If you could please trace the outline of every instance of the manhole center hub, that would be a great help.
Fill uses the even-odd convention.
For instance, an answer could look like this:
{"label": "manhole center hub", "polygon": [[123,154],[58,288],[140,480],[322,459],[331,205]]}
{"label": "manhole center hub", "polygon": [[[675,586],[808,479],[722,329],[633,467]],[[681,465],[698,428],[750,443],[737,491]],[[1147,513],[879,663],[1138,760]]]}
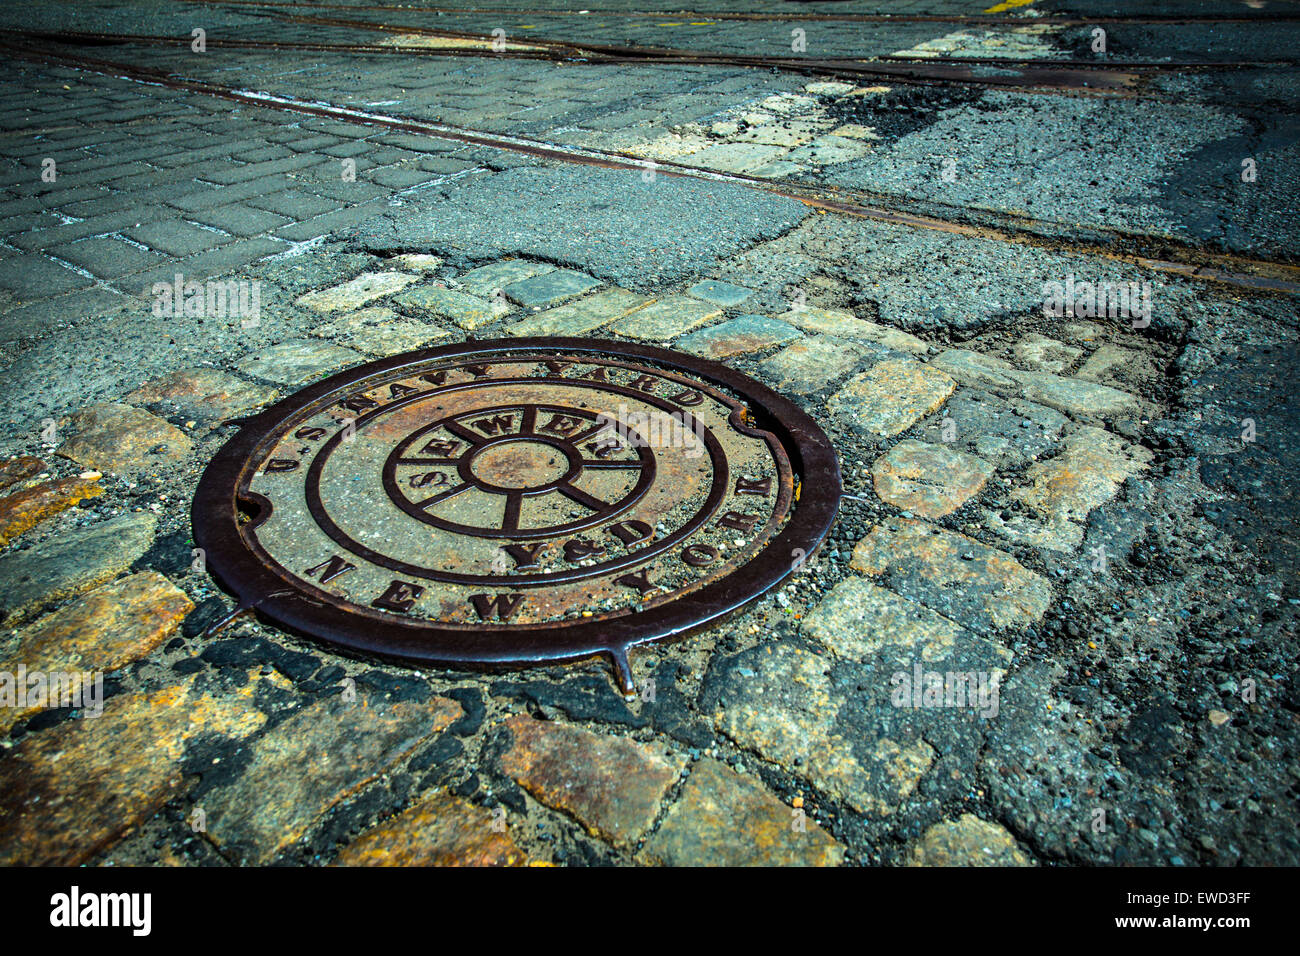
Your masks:
{"label": "manhole center hub", "polygon": [[539,441],[525,440],[502,443],[480,448],[473,456],[469,467],[472,474],[487,487],[538,492],[553,488],[575,468],[575,464],[564,451]]}

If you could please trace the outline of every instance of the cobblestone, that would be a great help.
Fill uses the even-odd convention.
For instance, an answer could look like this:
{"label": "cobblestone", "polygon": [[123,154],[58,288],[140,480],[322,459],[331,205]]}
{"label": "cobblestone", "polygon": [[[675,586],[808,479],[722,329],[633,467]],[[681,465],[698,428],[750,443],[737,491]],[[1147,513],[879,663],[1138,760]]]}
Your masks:
{"label": "cobblestone", "polygon": [[296,385],[361,361],[363,357],[355,351],[326,342],[303,339],[283,342],[242,358],[235,365],[239,371],[250,376],[283,385]]}
{"label": "cobblestone", "polygon": [[81,501],[101,495],[103,491],[96,476],[89,478],[75,477],[46,482],[0,497],[0,548],[5,548],[16,539],[42,522],[72,507]]}
{"label": "cobblestone", "polygon": [[665,341],[690,330],[720,315],[722,311],[717,306],[682,296],[671,296],[654,302],[637,309],[611,325],[612,331],[632,338],[651,341]]}
{"label": "cobblestone", "polygon": [[573,816],[592,833],[621,847],[632,846],[650,828],[659,812],[660,803],[686,763],[684,759],[626,739],[600,735],[574,727],[536,720],[524,714],[510,719],[507,724],[513,743],[501,758],[501,768],[541,802]]}
{"label": "cobblestone", "polygon": [[147,550],[153,539],[158,518],[150,513],[133,513],[70,531],[56,538],[24,550],[11,552],[0,558],[0,623],[16,624],[54,601],[73,596],[104,583],[128,567]]}
{"label": "cobblestone", "polygon": [[199,733],[214,733],[233,738],[245,738],[265,723],[265,715],[250,710],[242,697],[212,696],[197,689],[193,678],[182,684],[115,698],[105,704],[103,716],[89,720],[73,720],[17,744],[0,765],[0,790],[5,813],[0,814],[0,860],[5,865],[75,865],[82,864],[148,818],[175,794],[182,781],[181,759],[187,742]]}
{"label": "cobblestone", "polygon": [[829,412],[862,434],[874,437],[889,437],[904,431],[921,418],[936,410],[954,390],[956,384],[948,376],[928,366],[907,359],[890,359],[879,363],[855,377],[828,400],[827,407]]}
{"label": "cobblestone", "polygon": [[419,277],[401,272],[384,272],[380,273],[366,273],[338,286],[308,293],[297,300],[297,304],[320,312],[333,312],[355,310],[374,300],[390,295],[417,281]]}
{"label": "cobblestone", "polygon": [[707,759],[695,763],[678,799],[644,849],[642,857],[660,864],[672,866],[834,866],[843,861],[843,848],[817,824],[805,821],[799,830],[795,811],[772,796],[755,780],[740,775],[715,760]]}
{"label": "cobblestone", "polygon": [[[110,672],[145,657],[169,639],[195,605],[160,573],[147,571],[125,577],[98,588],[23,628],[4,649],[4,666],[12,672],[21,663],[30,672]],[[5,708],[0,714],[1,730],[40,708]]]}
{"label": "cobblestone", "polygon": [[334,863],[344,866],[519,866],[525,862],[525,856],[506,832],[494,830],[495,815],[443,791],[437,791],[427,796],[406,811],[364,833],[341,851]]}
{"label": "cobblestone", "polygon": [[744,315],[683,336],[676,341],[675,348],[715,359],[721,359],[752,352],[762,351],[800,338],[801,334],[797,329],[779,320],[760,315]]}
{"label": "cobblestone", "polygon": [[146,470],[160,468],[183,459],[192,451],[192,440],[173,425],[143,410],[117,403],[99,403],[75,412],[61,427],[70,435],[57,449],[58,454],[89,468],[129,475],[134,475]]}
{"label": "cobblestone", "polygon": [[439,285],[426,285],[409,290],[393,298],[396,303],[412,310],[451,320],[464,329],[473,330],[490,323],[513,309],[501,299],[485,300]]}
{"label": "cobblestone", "polygon": [[1151,452],[1098,428],[1083,427],[1066,439],[1059,454],[1049,460],[1032,465],[1025,474],[1030,484],[1013,489],[1011,497],[1030,510],[1030,517],[1014,516],[1007,521],[998,515],[990,515],[990,528],[1011,540],[1065,552],[1076,550],[1083,541],[1083,523],[1093,509],[1113,498],[1124,480],[1141,472],[1152,460]]}
{"label": "cobblestone", "polygon": [[446,728],[463,713],[459,704],[447,698],[393,702],[358,690],[353,700],[339,694],[301,709],[263,736],[249,766],[235,783],[210,792],[203,800],[209,836],[223,853],[238,862],[266,863],[293,845],[320,816],[408,754],[427,736]]}
{"label": "cobblestone", "polygon": [[280,396],[276,390],[252,384],[225,371],[208,367],[181,370],[148,382],[123,396],[126,402],[142,406],[159,415],[176,420],[216,421],[235,417],[276,400]]}
{"label": "cobblestone", "polygon": [[910,866],[1030,866],[1030,861],[1003,826],[982,820],[972,814],[964,814],[955,821],[947,821],[931,826],[912,847]]}
{"label": "cobblestone", "polygon": [[852,567],[887,584],[890,588],[980,633],[1003,628],[1023,628],[1041,619],[1052,602],[1052,593],[1045,579],[1026,569],[1010,555],[966,537],[914,519],[890,518],[873,528],[853,549]]}
{"label": "cobblestone", "polygon": [[872,465],[873,484],[877,495],[884,501],[902,510],[912,512],[924,518],[935,519],[951,513],[980,491],[993,472],[993,466],[979,458],[940,445],[928,444],[908,439],[899,443]]}
{"label": "cobblestone", "polygon": [[781,390],[791,390],[803,394],[814,393],[831,384],[857,367],[871,353],[865,348],[826,336],[813,336],[793,343],[760,363],[759,372]]}

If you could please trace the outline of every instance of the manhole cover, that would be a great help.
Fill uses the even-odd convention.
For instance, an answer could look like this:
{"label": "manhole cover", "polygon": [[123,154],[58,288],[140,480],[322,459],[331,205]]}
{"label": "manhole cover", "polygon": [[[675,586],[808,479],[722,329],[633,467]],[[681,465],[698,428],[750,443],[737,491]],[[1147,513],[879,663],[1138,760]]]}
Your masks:
{"label": "manhole cover", "polygon": [[723,366],[667,350],[585,338],[474,342],[410,353],[361,366],[308,387],[250,419],[208,466],[192,508],[195,538],[215,576],[247,606],[279,625],[364,654],[446,666],[528,665],[606,656],[613,661],[625,693],[631,690],[628,648],[684,632],[732,611],[776,584],[813,551],[831,525],[841,490],[837,461],[828,439],[807,415],[773,391]]}

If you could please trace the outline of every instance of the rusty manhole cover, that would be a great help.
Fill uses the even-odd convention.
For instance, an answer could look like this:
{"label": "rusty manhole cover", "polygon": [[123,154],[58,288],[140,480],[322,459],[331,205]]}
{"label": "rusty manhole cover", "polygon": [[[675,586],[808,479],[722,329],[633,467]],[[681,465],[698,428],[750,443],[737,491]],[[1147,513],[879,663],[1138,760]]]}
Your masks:
{"label": "rusty manhole cover", "polygon": [[349,370],[302,390],[246,422],[205,471],[192,508],[195,537],[216,577],[258,614],[284,627],[365,654],[445,666],[529,665],[605,656],[613,661],[625,693],[632,689],[626,655],[631,646],[685,632],[736,609],[781,581],[823,539],[834,516],[841,489],[837,461],[828,439],[804,412],[766,387],[718,364],[670,351],[611,341],[559,338],[473,342],[400,355]]}

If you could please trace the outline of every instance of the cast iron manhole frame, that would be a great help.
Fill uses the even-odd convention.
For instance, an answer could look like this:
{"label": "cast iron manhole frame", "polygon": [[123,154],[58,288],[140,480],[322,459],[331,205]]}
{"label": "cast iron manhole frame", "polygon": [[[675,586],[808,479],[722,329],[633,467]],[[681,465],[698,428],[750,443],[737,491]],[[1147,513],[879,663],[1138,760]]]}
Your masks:
{"label": "cast iron manhole frame", "polygon": [[[565,664],[604,656],[612,665],[624,695],[635,692],[627,652],[641,644],[682,638],[739,610],[782,582],[803,562],[809,561],[826,537],[838,510],[842,489],[839,461],[829,438],[807,413],[772,389],[719,363],[668,349],[616,340],[569,337],[523,337],[515,339],[473,340],[409,352],[353,366],[288,395],[257,414],[232,421],[241,427],[209,461],[194,495],[191,516],[195,545],[203,550],[207,570],[222,588],[235,596],[241,612],[250,610],[271,625],[356,657],[394,661],[407,665],[473,670],[497,670]],[[255,474],[258,463],[250,458],[269,437],[283,434],[284,425],[302,410],[336,393],[342,400],[367,378],[437,361],[482,358],[485,363],[534,352],[551,353],[557,358],[588,355],[646,361],[728,390],[746,406],[747,426],[772,433],[787,455],[794,480],[794,496],[785,526],[745,563],[693,592],[614,619],[563,621],[563,626],[503,625],[490,628],[491,648],[477,641],[467,649],[463,630],[394,621],[359,620],[340,603],[322,601],[304,589],[286,588],[284,579],[254,553],[242,534],[240,486],[249,467]]]}

